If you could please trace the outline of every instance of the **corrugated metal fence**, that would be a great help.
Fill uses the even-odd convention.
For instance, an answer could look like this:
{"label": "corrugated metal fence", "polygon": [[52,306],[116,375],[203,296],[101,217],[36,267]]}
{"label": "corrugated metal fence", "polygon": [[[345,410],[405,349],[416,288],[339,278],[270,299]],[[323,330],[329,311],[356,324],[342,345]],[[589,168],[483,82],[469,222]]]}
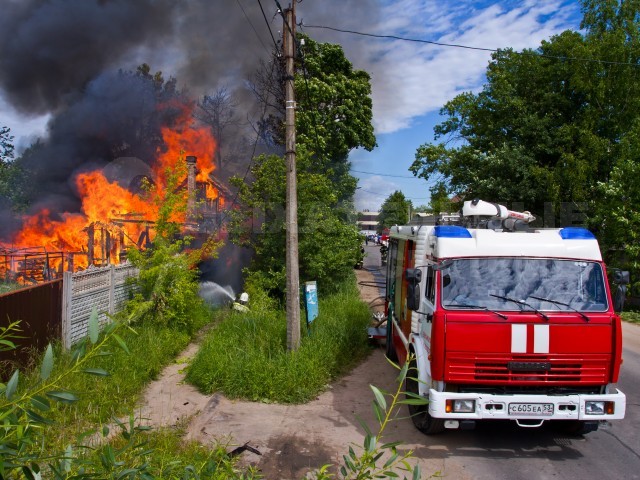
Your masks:
{"label": "corrugated metal fence", "polygon": [[0,360],[14,362],[22,366],[27,365],[33,354],[33,349],[42,350],[51,340],[61,339],[62,289],[62,278],[50,282],[0,295],[0,325],[6,326],[15,321],[20,321],[18,335],[23,338],[11,338],[18,348],[10,351],[0,352]]}
{"label": "corrugated metal fence", "polygon": [[88,320],[93,308],[98,308],[100,325],[109,321],[107,314],[114,314],[121,310],[132,290],[132,285],[127,279],[138,276],[138,269],[129,263],[101,268],[90,268],[84,271],[72,274],[68,271],[63,278],[35,286],[0,295],[0,325],[5,326],[14,321],[20,320],[18,335],[24,338],[12,339],[19,348],[9,352],[0,352],[0,361],[10,361],[25,367],[35,351],[40,350],[53,340],[61,340],[66,349],[87,335]]}

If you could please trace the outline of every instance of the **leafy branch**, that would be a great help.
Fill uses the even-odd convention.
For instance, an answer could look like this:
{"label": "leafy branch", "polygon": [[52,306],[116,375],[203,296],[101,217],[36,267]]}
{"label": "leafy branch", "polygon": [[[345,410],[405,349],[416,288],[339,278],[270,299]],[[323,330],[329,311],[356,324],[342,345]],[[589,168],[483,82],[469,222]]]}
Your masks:
{"label": "leafy branch", "polygon": [[[363,420],[358,419],[366,433],[363,443],[362,452],[358,455],[353,447],[349,447],[348,455],[343,455],[344,464],[340,468],[339,472],[343,480],[366,480],[376,478],[399,478],[398,470],[409,473],[412,480],[421,480],[421,470],[419,465],[412,467],[408,461],[413,457],[413,452],[409,450],[400,453],[397,447],[403,443],[399,441],[382,443],[383,435],[388,425],[396,415],[397,410],[401,404],[427,404],[427,399],[413,397],[402,399],[404,383],[413,354],[411,354],[402,368],[390,361],[394,367],[400,370],[397,380],[398,386],[394,392],[386,392],[371,384],[370,387],[374,395],[373,408],[379,426],[376,435]],[[334,477],[329,471],[330,465],[325,465],[315,472],[316,480],[326,480]],[[404,476],[405,480],[410,477]]]}
{"label": "leafy branch", "polygon": [[[104,337],[100,341],[100,330],[97,311],[94,307],[88,322],[88,337],[77,343],[71,351],[72,365],[53,377],[54,361],[53,349],[51,345],[46,348],[40,368],[38,383],[31,388],[26,387],[21,394],[17,395],[20,379],[20,370],[15,370],[8,382],[0,384],[0,394],[4,398],[0,405],[0,478],[7,478],[7,475],[21,471],[25,478],[40,478],[40,467],[38,463],[43,447],[41,433],[45,426],[55,423],[45,414],[51,411],[52,403],[69,404],[75,403],[78,399],[73,393],[58,388],[66,378],[79,372],[103,377],[110,375],[106,370],[87,366],[92,359],[111,354],[103,349],[108,343],[115,341],[126,353],[129,349],[116,331],[122,323],[110,323],[103,329]],[[4,349],[16,348],[10,338],[14,338],[19,322],[13,322],[9,326],[0,328],[0,347]],[[64,464],[68,463],[69,447],[67,452],[61,456]]]}

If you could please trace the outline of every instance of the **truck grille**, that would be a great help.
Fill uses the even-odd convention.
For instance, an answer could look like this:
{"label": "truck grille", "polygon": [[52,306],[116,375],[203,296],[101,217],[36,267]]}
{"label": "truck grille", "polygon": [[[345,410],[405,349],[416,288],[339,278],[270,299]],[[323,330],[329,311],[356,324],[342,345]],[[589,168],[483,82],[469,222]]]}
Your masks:
{"label": "truck grille", "polygon": [[484,355],[453,354],[448,356],[445,366],[445,381],[460,383],[509,384],[563,384],[572,383],[601,385],[607,382],[609,372],[610,356],[605,354],[581,355],[579,359],[574,355],[504,355],[506,356]]}

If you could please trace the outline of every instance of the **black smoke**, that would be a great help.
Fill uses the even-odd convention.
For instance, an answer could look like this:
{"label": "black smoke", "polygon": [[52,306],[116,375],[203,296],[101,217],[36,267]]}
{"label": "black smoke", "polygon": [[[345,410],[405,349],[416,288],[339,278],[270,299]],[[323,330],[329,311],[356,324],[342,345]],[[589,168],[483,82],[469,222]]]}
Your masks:
{"label": "black smoke", "polygon": [[[150,163],[158,146],[160,125],[170,125],[176,112],[157,108],[170,95],[193,101],[220,88],[227,88],[238,101],[236,143],[250,146],[262,110],[246,85],[262,62],[268,63],[282,36],[282,19],[272,1],[263,1],[264,14],[256,1],[243,0],[0,0],[0,89],[4,99],[24,115],[51,114],[46,136],[24,152],[19,160],[30,176],[23,187],[34,211],[44,206],[56,213],[79,211],[80,204],[74,184],[75,173],[102,167],[119,157],[137,157]],[[306,0],[297,4],[298,21],[354,28],[359,25],[368,25],[379,15],[380,7],[377,0]],[[347,47],[351,37],[340,34],[330,39],[323,30],[307,30],[307,34],[320,40],[344,44],[347,54],[357,67],[358,51]],[[160,70],[170,91],[159,91],[149,77],[135,73],[143,62],[151,66],[151,75]],[[17,225],[15,219],[3,218],[3,237]],[[247,148],[243,166],[236,166],[238,172],[245,172],[251,149]],[[7,216],[6,200],[2,200],[3,217]],[[285,8],[291,3],[280,1]]]}
{"label": "black smoke", "polygon": [[60,111],[49,123],[49,137],[26,151],[20,160],[21,166],[29,172],[28,185],[33,190],[27,194],[35,211],[43,207],[56,210],[78,211],[79,205],[74,182],[75,175],[83,171],[100,169],[117,157],[138,157],[151,163],[161,142],[161,125],[170,126],[179,114],[177,110],[170,108],[159,108],[163,101],[163,90],[157,90],[152,80],[132,72],[102,73],[88,83],[76,100]]}
{"label": "black smoke", "polygon": [[89,83],[119,63],[132,51],[142,45],[156,45],[173,35],[175,11],[181,3],[170,0],[3,0],[0,18],[0,84],[10,102],[21,111],[29,113],[44,113],[64,108],[75,101]]}

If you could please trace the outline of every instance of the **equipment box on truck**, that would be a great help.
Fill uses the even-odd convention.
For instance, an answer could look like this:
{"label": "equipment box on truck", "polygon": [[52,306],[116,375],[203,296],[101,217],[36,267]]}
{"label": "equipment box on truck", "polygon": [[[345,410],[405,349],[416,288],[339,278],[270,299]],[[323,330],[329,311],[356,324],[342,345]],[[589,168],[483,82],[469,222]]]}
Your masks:
{"label": "equipment box on truck", "polygon": [[511,419],[521,426],[535,427],[549,421],[574,434],[596,430],[600,422],[624,418],[626,404],[625,395],[614,386],[620,371],[622,348],[621,320],[616,311],[622,307],[628,272],[616,272],[617,294],[612,298],[606,270],[597,241],[592,233],[582,228],[537,229],[529,227],[533,216],[527,212],[513,212],[500,205],[475,200],[465,202],[460,217],[449,225],[396,226],[391,229],[386,274],[387,356],[401,364],[411,361],[406,381],[406,390],[427,399],[429,404],[409,407],[415,426],[426,434],[438,433],[447,428],[472,428],[478,420]]}

